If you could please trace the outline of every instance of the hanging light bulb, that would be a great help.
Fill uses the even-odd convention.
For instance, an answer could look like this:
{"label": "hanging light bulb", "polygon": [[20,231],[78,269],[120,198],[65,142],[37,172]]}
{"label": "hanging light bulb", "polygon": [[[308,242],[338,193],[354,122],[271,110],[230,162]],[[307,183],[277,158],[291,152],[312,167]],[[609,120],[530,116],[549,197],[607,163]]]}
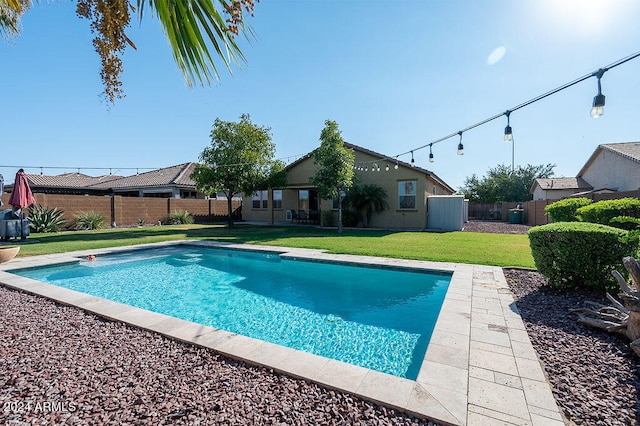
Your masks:
{"label": "hanging light bulb", "polygon": [[429,144],[430,153],[429,154],[429,162],[432,163],[435,161],[434,158],[434,156],[432,152],[432,144]]}
{"label": "hanging light bulb", "polygon": [[415,162],[413,154],[413,151],[411,151],[411,167],[415,167]]}
{"label": "hanging light bulb", "polygon": [[601,117],[604,113],[605,97],[602,93],[601,88],[601,78],[606,70],[601,68],[592,75],[597,76],[598,94],[594,98],[590,114],[592,118],[597,118]]}
{"label": "hanging light bulb", "polygon": [[389,171],[389,166],[390,165],[386,164],[385,171],[389,172],[387,171]]}
{"label": "hanging light bulb", "polygon": [[457,152],[458,155],[464,155],[464,147],[462,143],[462,131],[458,132],[460,138],[459,141]]}
{"label": "hanging light bulb", "polygon": [[510,112],[512,111],[506,111],[505,114],[507,118],[507,126],[505,127],[504,134],[504,141],[507,142],[513,141],[512,129],[510,125]]}
{"label": "hanging light bulb", "polygon": [[43,175],[43,167],[40,167],[41,170],[40,175]]}
{"label": "hanging light bulb", "polygon": [[399,167],[398,161],[396,157],[396,161],[395,163],[394,168],[396,171]]}

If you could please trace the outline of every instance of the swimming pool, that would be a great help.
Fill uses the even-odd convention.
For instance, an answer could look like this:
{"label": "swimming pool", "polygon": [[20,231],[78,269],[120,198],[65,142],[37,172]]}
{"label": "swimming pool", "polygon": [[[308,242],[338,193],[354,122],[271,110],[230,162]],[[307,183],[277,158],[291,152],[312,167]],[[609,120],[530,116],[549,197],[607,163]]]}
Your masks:
{"label": "swimming pool", "polygon": [[101,256],[94,262],[82,261],[75,264],[12,271],[12,273],[187,320],[410,379],[416,378],[451,278],[451,273],[425,272],[405,269],[371,268],[285,259],[276,254],[186,246],[186,245]]}

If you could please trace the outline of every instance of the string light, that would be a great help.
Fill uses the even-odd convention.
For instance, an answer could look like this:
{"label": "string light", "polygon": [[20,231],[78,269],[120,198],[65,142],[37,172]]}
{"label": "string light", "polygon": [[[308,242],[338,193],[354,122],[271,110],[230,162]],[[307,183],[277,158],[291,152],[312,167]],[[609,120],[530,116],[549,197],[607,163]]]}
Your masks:
{"label": "string light", "polygon": [[513,140],[512,127],[511,129],[510,122],[510,115],[511,111],[507,110],[504,114],[507,118],[507,126],[505,127],[504,134],[504,140],[505,142],[509,142]]}
{"label": "string light", "polygon": [[[574,80],[533,98],[507,110],[507,113],[502,112],[455,132],[405,152],[395,155],[395,158],[429,147],[431,152],[432,145],[442,142],[458,135],[462,132],[466,132],[480,126],[506,115],[509,120],[510,113],[523,108],[582,82],[592,77],[596,77],[598,81],[598,93],[594,99],[592,110],[592,116],[596,118],[602,115],[604,111],[604,96],[601,92],[601,88],[600,79],[605,72],[634,59],[640,57],[640,51],[612,63],[607,66],[596,71],[585,75]],[[510,141],[513,139],[507,139],[508,134],[507,129],[511,128],[508,120],[508,125],[505,129],[505,141]],[[511,132],[511,138],[513,137]]]}
{"label": "string light", "polygon": [[597,77],[597,82],[598,92],[593,101],[592,108],[590,112],[591,117],[596,118],[601,117],[604,113],[605,97],[602,93],[601,88],[601,79],[603,75],[607,70],[607,68],[602,68],[592,74]]}
{"label": "string light", "polygon": [[429,162],[432,163],[435,161],[434,158],[434,156],[432,152],[432,144],[429,144]]}
{"label": "string light", "polygon": [[462,142],[462,132],[459,132],[459,142],[457,151],[457,155],[464,155],[464,148]]}
{"label": "string light", "polygon": [[389,164],[387,163],[385,167],[385,171],[387,171],[388,173],[389,169]]}
{"label": "string light", "polygon": [[411,151],[411,167],[415,167],[415,161],[413,155],[413,151]]}

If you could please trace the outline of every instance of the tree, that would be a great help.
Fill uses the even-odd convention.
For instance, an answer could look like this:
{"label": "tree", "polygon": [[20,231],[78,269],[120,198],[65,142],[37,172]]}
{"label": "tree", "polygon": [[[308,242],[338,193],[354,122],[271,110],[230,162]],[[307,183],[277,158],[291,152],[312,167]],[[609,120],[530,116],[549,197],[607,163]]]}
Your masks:
{"label": "tree", "polygon": [[196,183],[196,188],[200,191],[210,195],[220,191],[226,195],[228,200],[228,221],[229,227],[233,227],[232,209],[232,197],[240,193],[251,194],[259,190],[277,187],[282,187],[286,185],[284,169],[284,163],[279,160],[274,160],[275,150],[275,144],[271,141],[270,128],[262,127],[252,123],[248,114],[242,114],[239,122],[224,121],[217,118],[210,133],[211,141],[211,146],[205,148],[199,158],[202,163],[196,166],[191,177]]}
{"label": "tree", "polygon": [[[364,226],[369,228],[373,212],[380,213],[390,206],[386,202],[387,194],[383,188],[373,184],[365,184],[363,185],[355,185],[350,189],[345,198],[345,203],[353,208],[357,213]],[[364,218],[362,213],[364,210]]]}
{"label": "tree", "polygon": [[499,165],[494,168],[490,168],[485,177],[479,179],[475,174],[465,179],[464,186],[457,191],[464,194],[471,202],[480,203],[513,202],[527,201],[531,200],[530,189],[536,178],[547,178],[553,176],[553,170],[556,164],[547,164],[538,166],[528,165],[525,167],[519,166],[514,170],[505,165]]}
{"label": "tree", "polygon": [[342,233],[342,201],[346,190],[351,187],[354,173],[353,170],[354,155],[353,151],[345,147],[343,138],[336,122],[329,120],[325,120],[325,126],[321,132],[320,138],[321,146],[314,151],[314,164],[318,165],[319,167],[314,176],[310,177],[310,182],[315,186],[321,199],[329,199],[338,198],[338,232]]}
{"label": "tree", "polygon": [[[245,12],[252,15],[256,0],[175,0],[171,1],[145,0],[136,0],[136,5],[132,4],[132,0],[78,0],[76,11],[78,16],[90,20],[91,33],[96,35],[93,41],[94,47],[101,59],[101,69],[100,74],[103,81],[105,97],[112,105],[116,98],[124,97],[120,75],[123,68],[121,58],[127,46],[136,49],[135,44],[127,37],[125,30],[130,26],[131,14],[137,12],[141,21],[146,5],[150,8],[153,15],[158,18],[173,50],[174,58],[190,86],[196,81],[203,84],[219,79],[218,71],[214,57],[219,59],[229,71],[232,63],[238,64],[246,60],[233,38],[241,32],[246,36],[253,34],[250,28],[245,25]],[[31,0],[0,0],[0,34],[7,38],[19,35],[20,18],[31,6]],[[222,12],[215,6],[216,2]]]}

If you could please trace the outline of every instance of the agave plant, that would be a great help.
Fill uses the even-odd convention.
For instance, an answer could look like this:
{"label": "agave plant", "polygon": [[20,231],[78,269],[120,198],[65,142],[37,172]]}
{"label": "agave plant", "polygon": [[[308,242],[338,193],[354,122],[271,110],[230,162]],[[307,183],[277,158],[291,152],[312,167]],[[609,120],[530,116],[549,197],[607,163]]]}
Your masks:
{"label": "agave plant", "polygon": [[102,227],[104,223],[104,216],[98,212],[92,211],[87,212],[81,212],[75,215],[73,225],[73,230],[93,230],[98,229]]}
{"label": "agave plant", "polygon": [[31,205],[28,209],[28,214],[30,222],[30,226],[33,231],[38,233],[53,232],[58,232],[64,225],[66,221],[61,217],[64,215],[64,211],[55,207],[53,208],[44,207],[40,205]]}
{"label": "agave plant", "polygon": [[166,221],[167,224],[171,225],[186,224],[190,224],[194,223],[194,218],[185,210],[178,210],[180,211],[175,211],[167,216]]}

